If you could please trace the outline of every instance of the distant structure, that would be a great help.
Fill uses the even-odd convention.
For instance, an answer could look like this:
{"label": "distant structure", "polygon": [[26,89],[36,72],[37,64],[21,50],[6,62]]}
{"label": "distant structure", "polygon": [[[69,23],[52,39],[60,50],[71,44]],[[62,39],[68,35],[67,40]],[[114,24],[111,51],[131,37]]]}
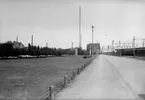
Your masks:
{"label": "distant structure", "polygon": [[75,51],[75,55],[78,55],[78,48],[76,46]]}
{"label": "distant structure", "polygon": [[114,40],[112,40],[112,51],[116,50],[114,48]]}
{"label": "distant structure", "polygon": [[81,6],[79,6],[79,48],[81,48],[81,40],[82,42],[81,37]]}
{"label": "distant structure", "polygon": [[92,45],[94,41],[93,37],[94,39],[94,26],[92,24]]}
{"label": "distant structure", "polygon": [[33,34],[31,37],[31,46],[33,46]]}
{"label": "distant structure", "polygon": [[73,51],[73,41],[71,47],[72,49]]}
{"label": "distant structure", "polygon": [[91,43],[87,44],[87,52],[91,55],[96,54],[101,52],[101,50],[100,43]]}
{"label": "distant structure", "polygon": [[46,43],[46,47],[48,48],[48,43]]}
{"label": "distant structure", "polygon": [[1,26],[2,28],[1,24],[2,26],[1,21],[0,19],[0,43],[2,42],[1,38],[2,40],[1,35],[1,28],[2,30]]}
{"label": "distant structure", "polygon": [[15,49],[20,49],[24,48],[24,46],[21,42],[13,41],[15,42],[8,41],[8,43],[11,43],[14,50]]}
{"label": "distant structure", "polygon": [[18,35],[16,38],[16,42],[18,42]]}

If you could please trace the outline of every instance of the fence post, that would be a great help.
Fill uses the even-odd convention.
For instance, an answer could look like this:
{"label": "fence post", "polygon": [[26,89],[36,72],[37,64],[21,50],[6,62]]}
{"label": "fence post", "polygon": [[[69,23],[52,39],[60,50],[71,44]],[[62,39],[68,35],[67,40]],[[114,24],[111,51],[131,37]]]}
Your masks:
{"label": "fence post", "polygon": [[83,66],[84,70],[85,68],[85,63]]}
{"label": "fence post", "polygon": [[81,66],[81,70],[83,71],[83,66]]}
{"label": "fence post", "polygon": [[83,71],[83,66],[81,66],[81,70]]}
{"label": "fence post", "polygon": [[86,64],[84,64],[84,68],[86,68]]}
{"label": "fence post", "polygon": [[49,90],[49,99],[52,100],[54,99],[52,97],[53,85],[50,85]]}
{"label": "fence post", "polygon": [[75,74],[75,70],[73,70],[73,79],[74,79],[76,75]]}
{"label": "fence post", "polygon": [[78,74],[80,74],[80,69],[78,67]]}
{"label": "fence post", "polygon": [[69,76],[65,75],[64,78],[64,86],[67,86],[67,77]]}
{"label": "fence post", "polygon": [[70,81],[70,77],[67,77],[67,84],[69,84],[71,80]]}

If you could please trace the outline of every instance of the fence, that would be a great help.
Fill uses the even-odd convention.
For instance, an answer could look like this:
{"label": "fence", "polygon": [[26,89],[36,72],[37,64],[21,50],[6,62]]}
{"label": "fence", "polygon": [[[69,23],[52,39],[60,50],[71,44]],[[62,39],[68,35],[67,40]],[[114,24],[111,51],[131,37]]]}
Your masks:
{"label": "fence", "polygon": [[75,69],[72,71],[72,75],[69,76],[67,75],[64,76],[64,80],[57,85],[56,86],[50,85],[48,94],[45,100],[54,100],[55,97],[58,92],[67,87],[68,84],[72,82],[70,81],[73,81],[77,75],[78,75],[92,62],[94,58],[92,58],[92,59],[87,62],[87,63],[83,65],[79,68]]}

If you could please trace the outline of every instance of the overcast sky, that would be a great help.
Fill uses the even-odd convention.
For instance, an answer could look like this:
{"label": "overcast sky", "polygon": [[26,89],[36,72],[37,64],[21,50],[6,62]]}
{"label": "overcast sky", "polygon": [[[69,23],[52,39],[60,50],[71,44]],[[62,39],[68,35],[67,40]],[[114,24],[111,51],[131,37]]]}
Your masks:
{"label": "overcast sky", "polygon": [[26,45],[30,42],[32,33],[34,36],[34,44],[36,45],[45,46],[47,41],[49,47],[56,47],[67,48],[71,47],[71,43],[74,42],[74,47],[79,45],[79,5],[81,5],[82,9],[82,47],[85,48],[87,43],[91,42],[91,25],[94,25],[95,29],[94,34],[94,42],[99,41],[102,45],[106,45],[111,44],[112,39],[116,41],[123,40],[131,40],[133,36],[139,37],[145,37],[145,2],[136,0],[79,0],[24,0],[3,0],[5,1],[0,0],[0,41],[3,42],[10,40],[15,41],[17,35],[20,41]]}

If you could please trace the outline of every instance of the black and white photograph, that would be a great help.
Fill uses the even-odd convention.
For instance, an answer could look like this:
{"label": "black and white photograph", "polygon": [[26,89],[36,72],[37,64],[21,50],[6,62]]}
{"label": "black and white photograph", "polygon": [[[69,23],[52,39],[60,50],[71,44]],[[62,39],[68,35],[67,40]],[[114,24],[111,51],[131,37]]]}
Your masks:
{"label": "black and white photograph", "polygon": [[0,100],[145,100],[145,0],[0,0]]}

